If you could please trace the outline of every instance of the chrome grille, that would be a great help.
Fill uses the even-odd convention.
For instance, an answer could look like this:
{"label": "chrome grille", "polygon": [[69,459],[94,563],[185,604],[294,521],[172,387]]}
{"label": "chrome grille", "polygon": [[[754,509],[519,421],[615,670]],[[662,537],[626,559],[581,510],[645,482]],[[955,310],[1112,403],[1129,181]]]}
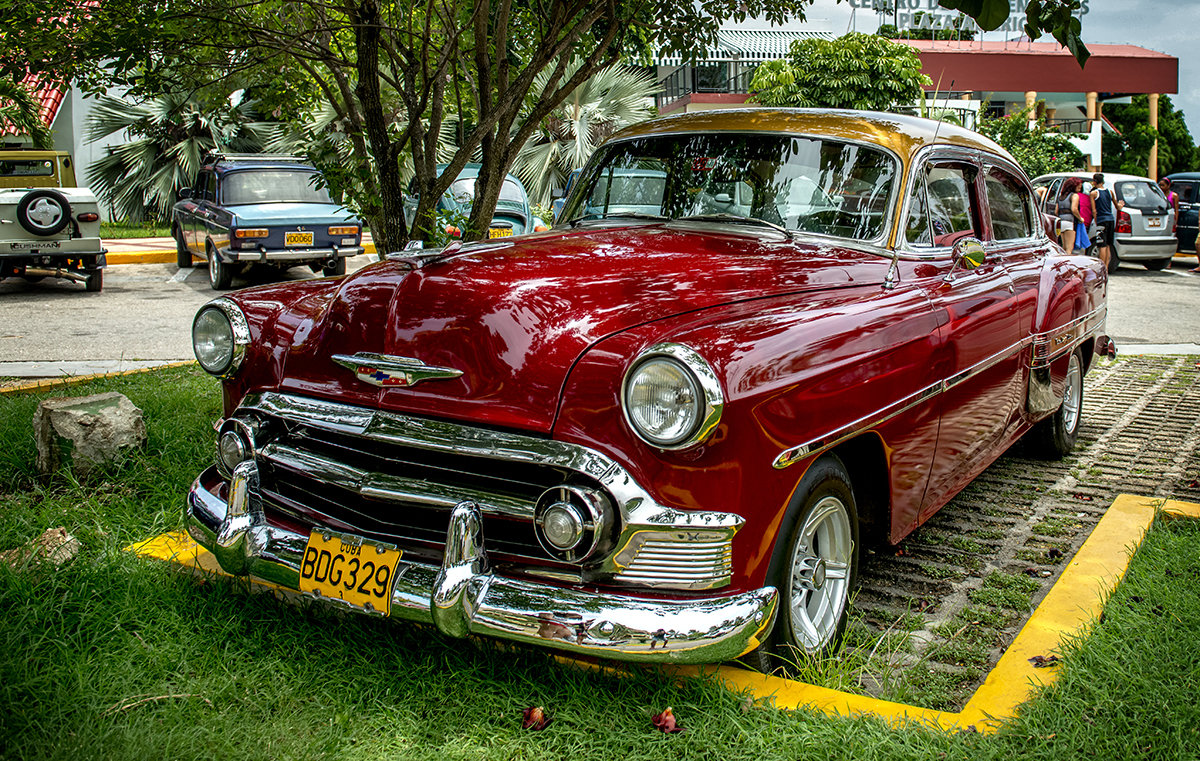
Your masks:
{"label": "chrome grille", "polygon": [[728,584],[732,574],[732,536],[711,532],[661,531],[641,531],[633,535],[628,545],[618,553],[618,579],[627,583],[690,589],[708,589]]}

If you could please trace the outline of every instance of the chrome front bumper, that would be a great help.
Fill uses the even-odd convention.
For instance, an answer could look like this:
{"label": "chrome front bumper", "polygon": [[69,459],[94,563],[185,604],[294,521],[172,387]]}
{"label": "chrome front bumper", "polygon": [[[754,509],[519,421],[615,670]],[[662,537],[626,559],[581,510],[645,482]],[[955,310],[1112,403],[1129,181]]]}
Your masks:
{"label": "chrome front bumper", "polygon": [[[391,616],[434,625],[449,636],[483,635],[585,655],[635,662],[712,663],[733,659],[753,649],[774,621],[778,594],[773,586],[735,595],[668,600],[588,591],[498,576],[489,569],[479,508],[472,502],[461,502],[451,510],[442,566],[401,560],[392,591]],[[250,576],[295,590],[299,587],[299,568],[309,537],[268,523],[257,498],[257,465],[246,461],[235,470],[226,501],[215,493],[223,483],[213,467],[198,476],[187,499],[187,528],[193,538],[212,552],[225,572]]]}

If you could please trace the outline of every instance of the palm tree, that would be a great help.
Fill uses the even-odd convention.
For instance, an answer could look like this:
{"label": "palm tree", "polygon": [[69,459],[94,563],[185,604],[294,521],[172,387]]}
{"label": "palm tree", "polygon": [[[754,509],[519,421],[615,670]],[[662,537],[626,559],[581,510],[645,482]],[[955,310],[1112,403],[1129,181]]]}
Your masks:
{"label": "palm tree", "polygon": [[89,167],[88,185],[113,211],[115,217],[136,223],[149,215],[159,219],[167,219],[179,188],[188,186],[194,181],[206,155],[215,149],[237,152],[259,152],[262,144],[248,126],[256,117],[252,103],[246,102],[209,111],[185,94],[169,94],[141,102],[103,95],[98,98],[88,122],[87,137],[94,141],[122,131],[128,135],[129,142],[108,148],[108,154]]}
{"label": "palm tree", "polygon": [[[533,203],[548,207],[553,189],[563,187],[570,172],[583,166],[599,144],[621,128],[645,120],[655,114],[650,102],[658,88],[652,75],[630,67],[615,66],[603,70],[587,80],[568,96],[566,100],[545,119],[535,134],[518,153],[513,170],[525,185]],[[581,64],[576,58],[569,64],[563,78],[570,78]],[[543,75],[532,91],[542,92],[547,75]]]}
{"label": "palm tree", "polygon": [[52,137],[49,128],[42,122],[39,112],[39,104],[26,87],[8,78],[0,77],[0,134],[9,128],[18,135],[28,135],[31,139],[34,148],[43,150],[52,148]]}

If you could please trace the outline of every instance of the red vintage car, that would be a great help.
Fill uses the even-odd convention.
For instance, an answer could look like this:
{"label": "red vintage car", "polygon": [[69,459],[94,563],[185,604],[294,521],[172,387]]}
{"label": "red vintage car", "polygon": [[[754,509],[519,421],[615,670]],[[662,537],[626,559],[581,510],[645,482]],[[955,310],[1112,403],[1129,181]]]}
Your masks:
{"label": "red vintage car", "polygon": [[253,576],[356,611],[429,623],[451,636],[484,635],[576,653],[632,661],[717,662],[740,657],[767,668],[775,655],[830,648],[840,637],[864,544],[898,541],[924,522],[1021,436],[1053,456],[1070,451],[1079,431],[1084,373],[1105,352],[1106,274],[1095,259],[1067,256],[1046,233],[1026,176],[998,144],[952,125],[892,114],[809,110],[736,110],[665,117],[622,131],[599,150],[581,175],[554,231],[401,253],[346,277],[267,286],[219,298],[199,310],[192,333],[201,366],[223,379],[224,405],[215,465],[198,476],[187,501],[188,530],[231,573]]}

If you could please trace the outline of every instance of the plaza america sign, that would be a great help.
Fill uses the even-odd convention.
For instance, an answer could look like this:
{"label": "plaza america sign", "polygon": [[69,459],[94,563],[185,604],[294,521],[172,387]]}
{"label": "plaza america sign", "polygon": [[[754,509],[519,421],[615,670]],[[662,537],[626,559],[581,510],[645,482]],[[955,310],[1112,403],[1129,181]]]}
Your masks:
{"label": "plaza america sign", "polygon": [[[900,30],[937,29],[961,29],[978,31],[978,27],[972,19],[957,12],[941,7],[937,0],[848,0],[851,7],[890,15],[895,26]],[[1025,18],[1024,11],[1026,0],[1009,0],[1010,16],[996,31],[1022,32]],[[1079,16],[1086,15],[1089,10],[1089,0],[1082,0]]]}

